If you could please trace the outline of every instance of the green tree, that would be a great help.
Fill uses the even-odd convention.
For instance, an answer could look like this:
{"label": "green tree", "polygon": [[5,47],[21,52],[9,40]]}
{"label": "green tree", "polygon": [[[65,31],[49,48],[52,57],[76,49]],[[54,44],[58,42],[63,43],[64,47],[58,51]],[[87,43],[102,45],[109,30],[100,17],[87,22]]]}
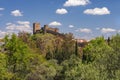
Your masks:
{"label": "green tree", "polygon": [[100,57],[98,56],[103,54],[104,56],[103,52],[104,54],[106,50],[107,52],[107,48],[109,51],[110,48],[106,42],[103,37],[99,37],[95,39],[90,41],[88,45],[83,49],[83,62],[88,63],[93,61],[98,57]]}
{"label": "green tree", "polygon": [[18,38],[17,37],[14,33],[9,40],[7,36],[5,39],[5,47],[7,51],[6,50],[7,60],[7,67],[10,72],[13,73],[14,77],[13,75],[12,80],[21,79],[19,80],[23,79],[24,79],[24,78],[28,72],[27,67],[27,62],[26,61],[28,54],[29,51],[27,50],[29,50],[26,44],[24,43]]}
{"label": "green tree", "polygon": [[29,74],[27,75],[26,80],[54,80],[55,76],[57,76],[57,72],[61,69],[60,67],[55,60],[46,61],[43,57],[37,54],[36,55],[32,55],[31,58],[31,62],[29,66],[30,70]]}
{"label": "green tree", "polygon": [[0,80],[8,80],[13,76],[12,73],[8,71],[7,66],[7,58],[5,54],[1,53],[0,54]]}
{"label": "green tree", "polygon": [[54,36],[51,34],[36,34],[35,37],[37,48],[39,48],[42,54],[46,56],[47,52],[48,52],[52,55],[54,51]]}
{"label": "green tree", "polygon": [[75,41],[73,39],[73,34],[69,33],[70,34],[65,34],[64,37],[61,42],[60,46],[59,47],[61,48],[58,48],[56,53],[55,54],[55,59],[59,60],[58,61],[58,63],[60,63],[65,60],[71,58],[69,57],[73,54],[75,54]]}
{"label": "green tree", "polygon": [[66,60],[61,64],[63,67],[63,68],[60,74],[60,78],[57,80],[98,80],[98,74],[99,74],[97,69],[95,68],[96,67],[91,64],[83,64],[81,59],[78,57],[74,55],[72,55],[70,59]]}
{"label": "green tree", "polygon": [[[96,67],[96,68],[99,72],[99,80],[117,80],[116,76],[117,77],[116,73],[117,74],[119,74],[119,64],[118,60],[119,62],[119,58],[118,56],[119,52],[116,52],[116,50],[115,46],[113,48],[113,45],[117,44],[115,43],[117,42],[116,39],[118,39],[119,41],[118,35],[114,37],[113,37],[112,41],[111,39],[109,46],[108,44],[104,39],[103,37],[97,38],[96,39],[91,41],[88,46],[87,45],[85,49],[84,47],[83,55],[84,54],[83,58],[83,62],[88,64],[89,63]],[[118,45],[117,48],[119,51]],[[118,44],[119,46],[119,43]]]}

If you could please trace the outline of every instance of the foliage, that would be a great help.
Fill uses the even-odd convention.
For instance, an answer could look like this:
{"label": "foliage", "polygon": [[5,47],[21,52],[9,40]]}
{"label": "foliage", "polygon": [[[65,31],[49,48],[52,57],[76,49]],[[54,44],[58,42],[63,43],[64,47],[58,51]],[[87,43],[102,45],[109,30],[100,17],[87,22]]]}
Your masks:
{"label": "foliage", "polygon": [[114,43],[118,43],[119,44],[117,41],[113,42],[113,41],[117,39],[115,39],[117,36],[118,41],[120,38],[119,36],[118,38],[118,34],[111,39],[110,46],[108,44],[104,39],[103,37],[96,38],[96,39],[91,41],[89,45],[84,49],[84,53],[83,62],[86,63],[86,62],[89,63],[93,64],[93,66],[95,66],[99,71],[99,77],[100,75],[99,79],[105,80],[109,79],[110,80],[117,80],[116,72],[119,71],[120,68],[118,67],[120,67],[119,62],[118,62],[120,58],[118,57],[119,53],[116,54],[116,52],[118,52],[115,47],[115,49],[114,50],[115,45],[113,46]]}
{"label": "foliage", "polygon": [[99,74],[97,69],[96,68],[91,65],[93,64],[83,64],[80,58],[74,55],[73,54],[69,60],[65,60],[61,65],[63,66],[63,68],[61,72],[61,79],[58,80],[97,80],[98,79],[97,75]]}
{"label": "foliage", "polygon": [[120,62],[119,64],[120,58],[120,35],[118,34],[117,34],[110,39],[109,43],[102,37],[98,37],[95,39],[90,41],[81,52],[83,52],[82,58],[79,57],[79,48],[77,43],[72,39],[74,38],[72,34],[71,33],[67,34],[66,35],[65,33],[63,37],[56,36],[51,34],[42,34],[31,35],[27,33],[23,32],[21,32],[17,37],[14,33],[11,37],[7,35],[4,39],[5,44],[0,48],[3,50],[0,54],[0,80],[119,80],[120,78]]}
{"label": "foliage", "polygon": [[8,80],[13,76],[12,73],[9,72],[7,68],[7,64],[6,61],[7,63],[7,58],[5,54],[1,53],[0,54],[0,80]]}

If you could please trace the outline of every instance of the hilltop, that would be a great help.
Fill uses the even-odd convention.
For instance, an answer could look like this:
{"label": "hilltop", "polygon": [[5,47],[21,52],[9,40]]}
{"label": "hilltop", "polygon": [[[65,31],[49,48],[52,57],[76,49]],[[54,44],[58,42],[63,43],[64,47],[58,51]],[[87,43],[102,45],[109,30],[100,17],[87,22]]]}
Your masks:
{"label": "hilltop", "polygon": [[[2,47],[0,48],[5,50],[1,50],[0,57],[0,79],[3,80],[75,80],[79,79],[90,80],[108,80],[106,79],[113,80],[119,80],[120,68],[119,60],[120,54],[119,55],[120,47],[120,35],[118,34],[117,34],[110,39],[110,37],[107,41],[102,37],[98,37],[88,42],[87,43],[84,39],[82,40],[74,39],[74,38],[73,34],[69,33],[60,35],[51,33],[47,31],[51,29],[52,28],[47,28],[46,32],[45,34],[43,28],[39,29],[35,30],[35,33],[32,35],[26,32],[19,32],[18,36],[17,34],[12,34],[10,39],[8,35],[6,35],[4,39],[4,45],[0,46]],[[56,33],[62,34],[57,31]],[[84,45],[80,44],[84,42]]]}

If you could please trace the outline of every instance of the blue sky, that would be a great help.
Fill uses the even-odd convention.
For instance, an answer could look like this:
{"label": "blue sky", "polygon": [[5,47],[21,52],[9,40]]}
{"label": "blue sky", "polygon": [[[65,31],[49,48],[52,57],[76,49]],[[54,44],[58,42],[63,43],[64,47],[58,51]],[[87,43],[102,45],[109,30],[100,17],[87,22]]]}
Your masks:
{"label": "blue sky", "polygon": [[52,27],[58,27],[61,33],[63,32],[64,33],[72,32],[76,38],[80,38],[89,40],[98,36],[104,35],[106,37],[113,35],[120,32],[120,0],[13,0],[1,0],[0,3],[0,38],[4,37],[4,35],[14,33],[12,32],[16,33],[23,30],[28,32],[32,32],[32,24],[35,22],[39,22],[43,27],[46,23],[47,24]]}

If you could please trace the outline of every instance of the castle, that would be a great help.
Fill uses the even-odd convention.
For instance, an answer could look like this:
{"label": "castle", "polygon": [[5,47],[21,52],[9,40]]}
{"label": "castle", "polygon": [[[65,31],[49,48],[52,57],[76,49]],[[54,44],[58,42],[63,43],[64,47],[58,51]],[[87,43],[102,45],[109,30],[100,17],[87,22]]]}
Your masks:
{"label": "castle", "polygon": [[47,25],[44,25],[44,27],[42,27],[41,28],[40,23],[33,23],[33,34],[42,33],[46,34],[45,33],[57,34],[55,35],[59,34],[59,29],[57,28],[52,28]]}
{"label": "castle", "polygon": [[[35,34],[44,33],[44,34],[48,33],[59,36],[59,37],[64,38],[65,38],[65,35],[60,33],[59,34],[59,29],[57,28],[52,28],[47,25],[44,25],[44,27],[42,27],[41,28],[40,23],[33,23],[33,34]],[[85,44],[86,46],[88,42],[86,40],[82,39],[77,39],[78,46],[81,47],[85,47]],[[76,40],[75,39],[75,41],[76,41]]]}

